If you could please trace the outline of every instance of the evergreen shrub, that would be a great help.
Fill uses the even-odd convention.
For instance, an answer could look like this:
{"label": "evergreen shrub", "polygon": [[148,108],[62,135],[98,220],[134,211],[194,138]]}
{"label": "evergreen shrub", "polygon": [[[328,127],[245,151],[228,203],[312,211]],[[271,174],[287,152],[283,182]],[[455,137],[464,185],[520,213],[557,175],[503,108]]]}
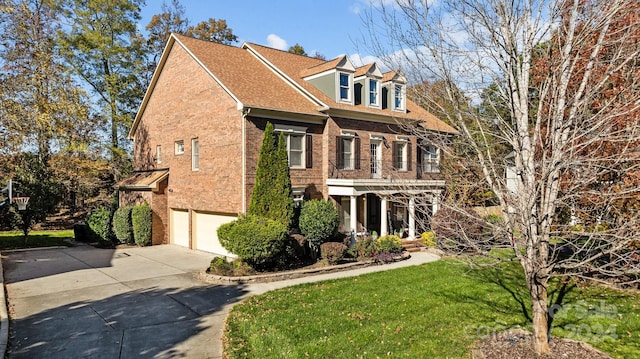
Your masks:
{"label": "evergreen shrub", "polygon": [[133,235],[135,243],[140,246],[147,246],[151,244],[152,234],[152,211],[150,207],[147,203],[142,204],[134,206],[131,213],[131,218],[133,231]]}
{"label": "evergreen shrub", "polygon": [[114,236],[122,243],[130,244],[134,244],[133,227],[131,217],[131,213],[134,206],[124,206],[117,209],[114,214],[112,224]]}

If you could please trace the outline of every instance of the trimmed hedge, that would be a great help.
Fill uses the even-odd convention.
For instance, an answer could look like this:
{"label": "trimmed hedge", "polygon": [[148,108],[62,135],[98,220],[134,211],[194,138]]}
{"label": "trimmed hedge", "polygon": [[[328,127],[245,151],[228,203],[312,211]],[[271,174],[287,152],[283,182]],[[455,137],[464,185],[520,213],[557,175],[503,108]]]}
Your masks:
{"label": "trimmed hedge", "polygon": [[324,242],[320,247],[321,257],[326,260],[330,264],[337,264],[340,260],[344,258],[345,252],[347,251],[347,247],[345,244],[337,242]]}
{"label": "trimmed hedge", "polygon": [[113,237],[111,226],[112,214],[110,210],[105,208],[98,208],[91,211],[87,216],[86,222],[91,230],[93,238],[100,241],[110,241]]}
{"label": "trimmed hedge", "polygon": [[135,244],[134,239],[132,223],[131,214],[134,206],[125,206],[117,209],[114,214],[112,224],[113,232],[118,240],[122,243],[131,244]]}
{"label": "trimmed hedge", "polygon": [[256,269],[267,269],[275,266],[279,255],[286,249],[287,243],[287,228],[282,222],[256,216],[240,216],[236,221],[221,225],[217,231],[218,237],[222,246]]}
{"label": "trimmed hedge", "polygon": [[299,223],[300,229],[312,247],[316,248],[336,235],[339,223],[339,214],[335,207],[331,202],[323,200],[311,200],[304,203],[300,214]]}
{"label": "trimmed hedge", "polygon": [[137,245],[142,246],[147,246],[151,244],[152,226],[152,211],[150,207],[147,203],[140,205],[134,206],[131,212],[131,220],[134,240]]}
{"label": "trimmed hedge", "polygon": [[400,253],[403,249],[402,244],[400,237],[393,235],[384,235],[386,236],[379,237],[376,241],[376,248],[378,252]]}

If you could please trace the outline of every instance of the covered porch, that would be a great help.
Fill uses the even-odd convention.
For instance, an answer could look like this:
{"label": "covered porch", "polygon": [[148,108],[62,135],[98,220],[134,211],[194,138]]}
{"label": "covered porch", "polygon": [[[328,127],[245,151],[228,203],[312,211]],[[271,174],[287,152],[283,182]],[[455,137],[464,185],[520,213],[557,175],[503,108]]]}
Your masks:
{"label": "covered porch", "polygon": [[408,180],[378,179],[327,179],[328,194],[337,204],[340,212],[341,230],[346,233],[354,232],[358,235],[375,231],[381,236],[388,234],[401,233],[409,239],[415,239],[430,226],[430,217],[438,211],[438,201],[444,187],[444,180]]}

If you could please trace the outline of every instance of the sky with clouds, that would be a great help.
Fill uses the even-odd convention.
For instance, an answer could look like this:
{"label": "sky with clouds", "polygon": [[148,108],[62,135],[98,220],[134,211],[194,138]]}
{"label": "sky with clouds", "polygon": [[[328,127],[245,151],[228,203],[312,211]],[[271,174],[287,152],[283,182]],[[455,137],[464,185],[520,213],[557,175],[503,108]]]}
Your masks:
{"label": "sky with clouds", "polygon": [[[298,43],[311,55],[318,53],[330,59],[346,53],[355,62],[370,62],[374,59],[364,47],[358,44],[367,31],[363,18],[364,11],[370,7],[371,0],[180,0],[192,25],[210,18],[224,19],[239,39],[238,45],[244,42],[250,42],[285,50]],[[161,12],[162,0],[147,0],[147,4],[142,8],[140,25],[143,29],[149,22],[152,16]]]}

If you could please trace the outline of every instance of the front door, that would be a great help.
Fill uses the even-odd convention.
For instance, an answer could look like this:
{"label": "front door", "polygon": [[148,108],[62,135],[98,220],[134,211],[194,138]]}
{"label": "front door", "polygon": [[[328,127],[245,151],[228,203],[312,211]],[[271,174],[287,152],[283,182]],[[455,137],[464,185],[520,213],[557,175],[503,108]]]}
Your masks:
{"label": "front door", "polygon": [[381,221],[381,203],[380,198],[376,195],[370,193],[366,195],[367,217],[367,228],[369,232],[377,231],[375,232],[380,234]]}
{"label": "front door", "polygon": [[381,164],[382,166],[381,159],[381,142],[378,140],[371,140],[370,147],[370,168],[371,178],[381,178]]}

